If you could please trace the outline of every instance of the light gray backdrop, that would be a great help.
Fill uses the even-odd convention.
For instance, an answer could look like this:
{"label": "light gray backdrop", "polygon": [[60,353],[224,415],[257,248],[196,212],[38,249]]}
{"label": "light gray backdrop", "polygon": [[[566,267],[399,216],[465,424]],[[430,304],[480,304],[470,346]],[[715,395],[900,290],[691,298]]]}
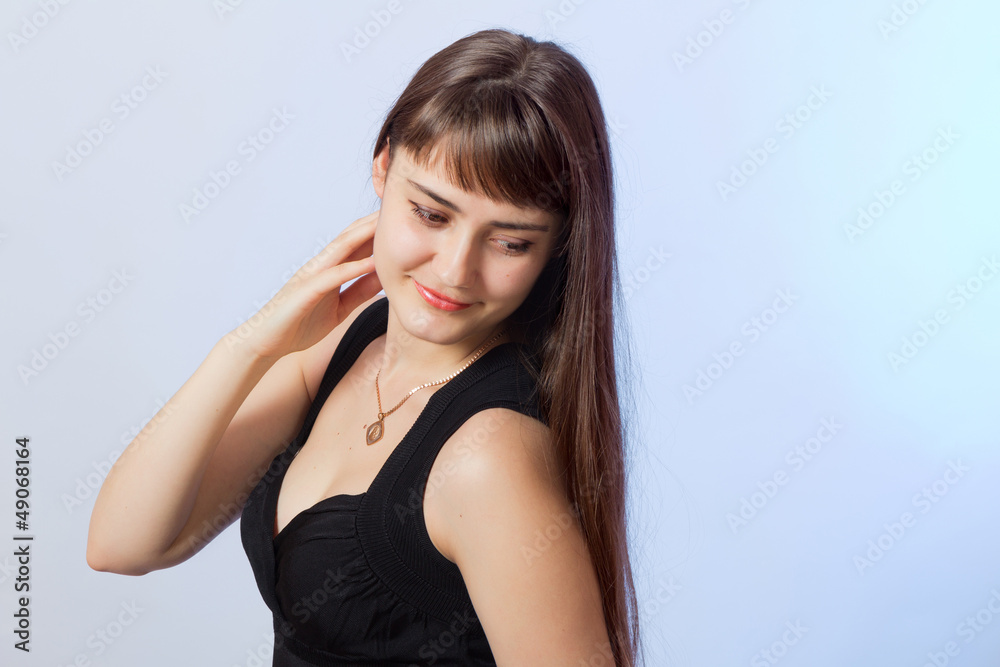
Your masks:
{"label": "light gray backdrop", "polygon": [[[370,183],[371,149],[381,118],[417,67],[438,49],[482,27],[505,27],[562,43],[584,61],[597,83],[609,121],[618,187],[618,237],[629,335],[635,352],[633,447],[630,531],[649,665],[983,666],[1000,664],[998,373],[998,138],[998,7],[989,2],[725,0],[706,2],[294,2],[206,0],[158,4],[11,0],[0,11],[0,270],[4,361],[0,378],[0,516],[1,664],[145,666],[270,664],[271,625],[233,525],[190,562],[139,578],[94,572],[85,563],[86,535],[95,492],[118,451],[194,371],[217,339],[255,312],[301,264],[377,202]],[[32,535],[30,570],[31,653],[15,650],[18,571],[14,536]],[[26,531],[16,527],[15,438],[29,436],[31,509]]]}

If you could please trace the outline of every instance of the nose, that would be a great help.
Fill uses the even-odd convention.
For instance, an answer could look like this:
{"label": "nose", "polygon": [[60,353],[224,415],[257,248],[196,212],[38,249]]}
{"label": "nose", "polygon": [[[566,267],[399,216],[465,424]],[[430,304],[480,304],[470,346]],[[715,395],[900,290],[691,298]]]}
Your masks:
{"label": "nose", "polygon": [[471,287],[475,278],[476,268],[478,260],[473,238],[456,232],[442,235],[441,245],[435,257],[436,267],[436,272],[443,284],[454,289],[463,289]]}

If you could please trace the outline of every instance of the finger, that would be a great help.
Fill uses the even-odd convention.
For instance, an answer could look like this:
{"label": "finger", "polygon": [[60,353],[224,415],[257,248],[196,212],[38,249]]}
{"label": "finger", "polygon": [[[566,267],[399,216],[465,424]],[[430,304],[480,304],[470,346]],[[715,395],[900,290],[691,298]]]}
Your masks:
{"label": "finger", "polygon": [[366,223],[368,228],[361,226],[345,230],[319,253],[311,259],[297,271],[295,277],[296,281],[304,280],[315,274],[320,273],[348,261],[353,261],[371,256],[373,252],[373,239],[374,219]]}
{"label": "finger", "polygon": [[320,272],[318,272],[309,279],[308,288],[317,298],[322,298],[328,294],[338,290],[344,283],[369,273],[373,273],[375,268],[374,258],[366,257],[359,260],[344,262]]}
{"label": "finger", "polygon": [[329,244],[307,264],[313,272],[319,272],[344,262],[371,255],[373,248],[373,238],[377,212],[359,220],[346,228]]}
{"label": "finger", "polygon": [[327,270],[339,264],[365,259],[373,256],[374,245],[373,239],[369,239],[363,242],[352,251],[341,259],[340,262],[333,263],[329,263],[325,261],[317,261],[312,268],[314,273]]}
{"label": "finger", "polygon": [[360,305],[377,294],[383,289],[376,273],[370,273],[359,278],[340,293],[338,318],[341,322]]}
{"label": "finger", "polygon": [[374,238],[372,237],[363,242],[352,252],[345,258],[345,261],[353,261],[367,257],[373,256],[374,246]]}
{"label": "finger", "polygon": [[375,210],[375,211],[355,220],[342,230],[341,233],[348,230],[358,227],[361,227],[378,220],[380,209]]}

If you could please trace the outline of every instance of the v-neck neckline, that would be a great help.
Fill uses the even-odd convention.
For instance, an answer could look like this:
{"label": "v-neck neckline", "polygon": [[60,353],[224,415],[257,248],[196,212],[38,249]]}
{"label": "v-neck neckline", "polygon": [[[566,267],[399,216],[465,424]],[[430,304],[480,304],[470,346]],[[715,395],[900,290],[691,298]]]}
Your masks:
{"label": "v-neck neckline", "polygon": [[[285,477],[291,460],[284,466],[271,485],[272,497],[267,505],[269,510],[268,535],[275,553],[294,525],[301,523],[311,516],[340,505],[345,509],[357,511],[365,499],[389,470],[402,465],[403,461],[397,461],[409,447],[412,436],[429,416],[436,401],[441,400],[445,389],[472,376],[469,371],[500,348],[513,345],[518,341],[508,340],[493,346],[432,394],[410,427],[392,450],[364,493],[352,494],[342,493],[325,497],[295,514],[276,534],[278,502]],[[309,438],[319,414],[333,390],[340,382],[368,346],[387,330],[388,303],[387,296],[371,305],[372,313],[361,313],[355,322],[361,328],[352,335],[349,328],[334,353],[306,419],[297,437],[291,442],[282,455],[292,454],[292,459],[297,456]],[[342,356],[336,364],[337,358],[343,348]],[[365,333],[371,334],[362,338]]]}

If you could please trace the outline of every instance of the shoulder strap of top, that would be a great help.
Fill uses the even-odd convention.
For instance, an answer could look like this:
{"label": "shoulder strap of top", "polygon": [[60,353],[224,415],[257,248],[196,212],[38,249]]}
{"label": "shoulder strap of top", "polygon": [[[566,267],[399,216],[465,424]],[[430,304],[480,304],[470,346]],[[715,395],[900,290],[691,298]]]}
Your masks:
{"label": "shoulder strap of top", "polygon": [[321,381],[319,390],[309,409],[304,423],[297,436],[284,451],[276,455],[256,486],[245,501],[241,515],[241,539],[251,564],[258,587],[265,602],[273,612],[278,613],[280,608],[276,594],[274,580],[273,507],[269,503],[276,503],[277,493],[268,494],[274,480],[281,477],[307,438],[322,406],[332,390],[368,344],[376,337],[385,331],[387,300],[384,298],[371,304],[359,314],[348,328],[337,347]]}
{"label": "shoulder strap of top", "polygon": [[[539,411],[536,386],[527,370],[518,361],[518,342],[509,342],[495,346],[432,395],[414,426],[397,446],[402,451],[394,453],[360,505],[356,522],[358,534],[373,571],[400,597],[429,615],[450,623],[456,617],[474,616],[472,603],[458,567],[438,552],[427,533],[423,512],[423,493],[433,463],[445,441],[474,413],[493,407],[505,407],[545,422]],[[488,445],[490,434],[501,427],[497,426],[477,435],[471,447]]]}
{"label": "shoulder strap of top", "polygon": [[[456,617],[475,618],[471,601],[458,567],[443,557],[431,543],[423,518],[422,497],[431,467],[443,443],[474,413],[492,407],[506,407],[546,422],[539,410],[535,384],[529,371],[518,362],[517,343],[507,342],[492,348],[431,396],[414,425],[392,453],[361,502],[356,519],[358,535],[372,569],[381,580],[402,599],[431,616],[450,623]],[[331,359],[298,437],[284,453],[278,455],[246,504],[240,531],[263,597],[272,611],[279,608],[268,573],[273,571],[272,526],[267,525],[262,499],[269,480],[287,466],[306,438],[326,398],[369,343],[387,330],[388,301],[385,297],[367,307],[349,327]],[[488,443],[490,433],[484,433],[482,444]],[[476,444],[481,444],[478,432],[474,437]]]}
{"label": "shoulder strap of top", "polygon": [[355,362],[365,348],[377,337],[385,333],[387,325],[388,299],[384,297],[371,304],[358,315],[345,332],[332,357],[322,379],[316,396],[311,405],[299,434],[292,448],[292,453],[296,453],[303,445],[314,424],[323,405],[334,388]]}

